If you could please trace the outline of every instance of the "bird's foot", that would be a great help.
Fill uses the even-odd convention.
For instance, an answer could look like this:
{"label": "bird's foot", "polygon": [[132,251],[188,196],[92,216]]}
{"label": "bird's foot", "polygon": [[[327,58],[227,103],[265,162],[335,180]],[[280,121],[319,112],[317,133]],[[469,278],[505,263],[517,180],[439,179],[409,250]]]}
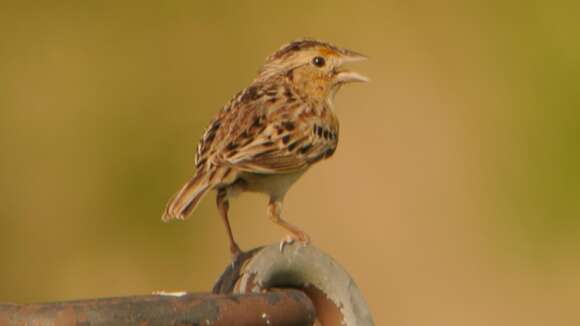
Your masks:
{"label": "bird's foot", "polygon": [[291,235],[287,235],[286,237],[282,239],[279,246],[280,252],[283,252],[284,246],[292,244],[295,240]]}
{"label": "bird's foot", "polygon": [[290,245],[294,243],[295,242],[297,242],[303,246],[309,245],[310,241],[310,237],[306,234],[303,232],[298,232],[300,233],[293,234],[289,234],[284,238],[281,240],[280,245],[280,252],[283,252],[283,250],[286,245]]}

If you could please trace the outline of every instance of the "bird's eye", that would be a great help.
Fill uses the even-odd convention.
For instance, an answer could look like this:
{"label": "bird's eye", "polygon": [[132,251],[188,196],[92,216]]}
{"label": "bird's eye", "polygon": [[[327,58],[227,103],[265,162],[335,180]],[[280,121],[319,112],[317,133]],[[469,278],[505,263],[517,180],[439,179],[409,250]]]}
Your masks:
{"label": "bird's eye", "polygon": [[315,56],[317,57],[314,57],[312,62],[315,66],[319,67],[323,67],[325,64],[325,60],[324,58],[320,56]]}

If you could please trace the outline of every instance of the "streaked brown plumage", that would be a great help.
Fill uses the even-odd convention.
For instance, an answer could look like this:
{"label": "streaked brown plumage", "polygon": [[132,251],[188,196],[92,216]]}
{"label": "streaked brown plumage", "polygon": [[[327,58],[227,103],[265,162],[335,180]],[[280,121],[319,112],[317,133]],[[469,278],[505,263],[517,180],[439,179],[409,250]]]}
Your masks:
{"label": "streaked brown plumage", "polygon": [[299,229],[281,218],[282,202],[289,187],[313,164],[332,155],[338,143],[339,123],[333,109],[333,100],[336,92],[344,83],[367,80],[364,76],[341,69],[343,63],[364,60],[364,55],[317,40],[298,40],[285,45],[269,57],[250,86],[232,98],[209,124],[198,146],[195,163],[196,173],[169,202],[162,217],[163,221],[186,218],[209,190],[217,190],[217,207],[227,229],[232,254],[237,254],[240,250],[233,237],[228,220],[229,197],[241,192],[259,192],[269,194],[268,214],[273,221],[290,231],[288,241],[297,240],[307,244],[310,238]]}

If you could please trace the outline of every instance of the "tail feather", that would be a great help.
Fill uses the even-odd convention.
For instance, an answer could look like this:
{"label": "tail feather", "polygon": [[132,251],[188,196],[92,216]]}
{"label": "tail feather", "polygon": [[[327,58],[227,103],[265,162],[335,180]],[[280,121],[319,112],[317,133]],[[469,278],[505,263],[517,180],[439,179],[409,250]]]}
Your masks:
{"label": "tail feather", "polygon": [[162,221],[167,222],[173,219],[185,219],[190,215],[210,188],[210,184],[208,178],[202,173],[195,176],[183,186],[180,190],[168,203],[162,217]]}

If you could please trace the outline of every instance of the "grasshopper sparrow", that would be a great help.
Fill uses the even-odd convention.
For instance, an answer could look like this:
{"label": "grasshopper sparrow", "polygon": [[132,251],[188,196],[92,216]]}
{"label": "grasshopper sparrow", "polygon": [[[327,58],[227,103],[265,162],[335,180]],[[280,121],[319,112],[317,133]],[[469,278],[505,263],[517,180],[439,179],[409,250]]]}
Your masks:
{"label": "grasshopper sparrow", "polygon": [[167,204],[161,220],[186,219],[209,190],[217,190],[217,208],[227,230],[232,255],[236,255],[241,251],[233,237],[228,218],[229,198],[242,192],[259,192],[269,195],[267,211],[270,219],[291,233],[281,244],[295,240],[305,243],[309,243],[309,237],[297,227],[289,223],[281,217],[283,199],[289,188],[312,165],[333,155],[338,143],[339,124],[334,109],[333,100],[337,91],[342,85],[352,82],[367,82],[367,78],[357,73],[345,70],[342,64],[367,59],[363,55],[322,41],[305,39],[292,42],[284,46],[269,56],[250,86],[237,94],[230,100],[210,123],[198,145],[195,163],[196,173]]}

